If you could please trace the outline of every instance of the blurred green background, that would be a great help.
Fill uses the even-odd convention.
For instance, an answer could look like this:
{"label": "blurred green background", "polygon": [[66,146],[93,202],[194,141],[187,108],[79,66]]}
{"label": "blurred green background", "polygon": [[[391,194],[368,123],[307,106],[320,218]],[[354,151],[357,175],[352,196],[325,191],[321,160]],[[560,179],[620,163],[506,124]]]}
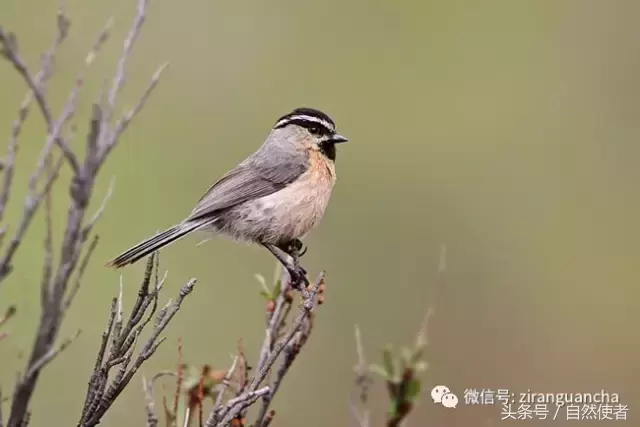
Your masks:
{"label": "blurred green background", "polygon": [[[100,202],[112,176],[117,176],[115,192],[97,228],[102,238],[61,336],[83,329],[80,338],[45,371],[34,400],[32,426],[75,424],[111,299],[118,290],[119,273],[103,268],[103,262],[147,236],[183,218],[210,184],[260,144],[276,118],[301,104],[327,110],[350,141],[339,149],[337,164],[339,180],[322,225],[309,236],[305,265],[311,273],[328,270],[327,302],[321,308],[315,333],[275,400],[280,426],[334,426],[350,423],[348,400],[356,360],[353,327],[359,323],[369,359],[376,359],[385,343],[404,344],[413,339],[434,288],[440,247],[448,246],[448,262],[431,327],[425,388],[442,383],[461,395],[465,388],[508,388],[515,392],[583,392],[605,390],[619,393],[636,421],[640,347],[634,331],[639,317],[640,198],[638,191],[640,148],[640,34],[638,1],[362,1],[154,1],[132,59],[120,108],[133,105],[158,63],[170,63],[157,91],[102,170],[93,202]],[[274,263],[267,251],[218,239],[197,247],[199,237],[190,237],[162,252],[162,266],[170,271],[164,298],[173,297],[191,276],[200,282],[167,332],[168,340],[142,371],[146,374],[175,367],[177,337],[183,337],[187,362],[225,368],[240,336],[250,355],[256,354],[263,336],[263,305],[254,273],[271,277]],[[103,80],[111,77],[135,8],[135,1],[67,0],[72,37],[60,50],[49,95],[58,110],[94,37],[111,14],[116,18],[112,36],[92,71],[81,100],[77,146],[82,146],[88,109]],[[38,317],[43,221],[38,217],[16,261],[15,271],[0,289],[0,309],[16,303],[20,314],[8,325],[11,336],[0,344],[0,385],[8,393],[30,350]],[[54,31],[56,1],[5,0],[0,3],[0,24],[17,32],[23,54],[34,70]],[[433,404],[425,392],[408,425],[493,425],[500,422],[500,408],[459,407],[455,412]],[[18,176],[7,220],[14,227],[20,213],[29,170],[44,140],[42,119],[34,112],[21,140]],[[5,62],[0,65],[0,128],[6,141],[26,87]],[[145,419],[140,379],[136,378],[106,418],[104,425],[141,425]],[[132,306],[143,265],[123,270],[126,307]],[[68,200],[65,187],[55,193],[56,245],[60,244]],[[384,387],[377,383],[372,408],[379,417],[385,412]]]}

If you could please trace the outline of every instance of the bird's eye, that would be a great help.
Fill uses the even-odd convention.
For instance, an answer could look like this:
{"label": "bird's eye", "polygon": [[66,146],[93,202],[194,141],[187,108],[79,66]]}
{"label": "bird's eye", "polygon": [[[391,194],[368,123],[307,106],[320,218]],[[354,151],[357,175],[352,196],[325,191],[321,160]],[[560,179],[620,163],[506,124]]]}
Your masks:
{"label": "bird's eye", "polygon": [[319,135],[320,133],[320,128],[316,126],[313,126],[308,129],[311,134],[315,135]]}

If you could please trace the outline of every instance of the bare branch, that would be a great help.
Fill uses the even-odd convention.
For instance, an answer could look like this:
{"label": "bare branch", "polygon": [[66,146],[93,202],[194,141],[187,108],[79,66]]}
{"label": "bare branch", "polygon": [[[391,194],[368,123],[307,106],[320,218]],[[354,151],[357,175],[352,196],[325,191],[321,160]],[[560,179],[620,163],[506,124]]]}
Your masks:
{"label": "bare branch", "polygon": [[149,84],[143,93],[137,104],[130,110],[124,114],[122,118],[118,120],[115,126],[115,129],[111,137],[104,145],[102,156],[106,156],[115,146],[119,138],[126,130],[131,122],[135,117],[144,107],[148,99],[157,85],[162,74],[168,65],[168,63],[161,64],[153,75]]}
{"label": "bare branch", "polygon": [[90,231],[93,227],[102,214],[105,208],[107,203],[111,197],[115,186],[115,177],[112,177],[106,194],[100,206],[96,212],[93,216],[87,223],[83,231],[86,233]]}
{"label": "bare branch", "polygon": [[229,401],[227,405],[230,409],[218,425],[221,426],[228,426],[234,418],[239,414],[241,410],[252,405],[254,403],[262,396],[267,395],[270,391],[270,387],[268,386],[263,387],[263,388],[245,393]]}
{"label": "bare branch", "polygon": [[104,384],[104,376],[105,374],[102,367],[105,356],[108,343],[108,340],[112,330],[116,315],[117,307],[117,298],[113,298],[109,316],[107,326],[102,335],[101,344],[99,348],[94,367],[94,370],[90,378],[88,389],[83,408],[82,414],[88,413],[94,410],[101,395]]}
{"label": "bare branch", "polygon": [[[5,312],[0,319],[0,327],[1,327],[7,322],[15,315],[17,311],[16,307],[12,305],[7,308]],[[6,338],[9,334],[6,332],[0,332],[0,341],[1,341]],[[0,407],[2,403],[2,402],[1,398],[0,401]],[[0,419],[1,421],[1,416]]]}
{"label": "bare branch", "polygon": [[84,273],[99,241],[99,236],[95,235],[79,267],[73,287],[72,287],[66,300],[63,307],[63,311],[66,313],[73,301],[80,287]]}
{"label": "bare branch", "polygon": [[156,427],[158,424],[158,419],[155,413],[155,400],[153,396],[153,388],[149,381],[148,383],[146,379],[143,375],[142,380],[143,388],[145,396],[145,406],[147,413],[147,427]]}
{"label": "bare branch", "polygon": [[70,337],[63,341],[59,347],[51,350],[40,359],[30,366],[29,370],[25,375],[22,382],[28,381],[34,374],[40,370],[46,365],[51,362],[54,358],[67,348],[80,334],[82,330],[78,330],[74,335]]}
{"label": "bare branch", "polygon": [[356,351],[357,349],[358,362],[354,368],[356,374],[355,385],[352,394],[350,406],[351,412],[359,427],[370,427],[370,413],[367,407],[369,392],[369,388],[373,381],[369,372],[369,368],[366,361],[359,327],[356,324],[355,329]]}
{"label": "bare branch", "polygon": [[105,122],[107,123],[111,120],[115,107],[116,99],[119,92],[125,84],[125,72],[126,64],[129,58],[134,45],[139,35],[146,16],[146,9],[148,5],[148,0],[138,0],[137,13],[134,22],[124,43],[123,51],[118,62],[117,70],[110,89],[108,97],[108,103],[105,109]]}
{"label": "bare branch", "polygon": [[0,228],[0,248],[4,242],[4,237],[5,239],[8,229],[7,223],[1,227]]}
{"label": "bare branch", "polygon": [[[53,130],[54,126],[53,116],[51,110],[45,97],[41,83],[50,76],[51,72],[50,67],[57,47],[66,39],[70,23],[61,10],[58,11],[58,34],[53,46],[49,52],[45,57],[42,70],[39,74],[40,78],[34,78],[29,72],[25,63],[18,53],[17,41],[15,35],[3,31],[2,27],[0,27],[0,44],[2,48],[0,52],[14,67],[26,82],[31,91],[23,103],[24,111],[24,116],[21,121],[23,123],[26,118],[28,106],[31,102],[32,97],[35,97],[46,123],[50,134]],[[78,166],[78,162],[75,156],[71,151],[63,137],[58,134],[55,138],[55,142],[59,145],[74,171],[77,171]]]}
{"label": "bare branch", "polygon": [[[99,171],[106,160],[106,153],[99,152],[99,135],[117,135],[116,128],[104,120],[102,96],[94,103],[86,144],[86,156],[81,164],[63,135],[72,117],[76,116],[76,105],[80,90],[84,85],[86,72],[97,56],[109,35],[113,20],[109,19],[105,26],[99,33],[77,74],[62,111],[56,119],[46,98],[45,83],[51,74],[55,50],[68,34],[69,21],[61,10],[58,16],[58,36],[49,52],[44,55],[40,72],[34,78],[19,54],[15,36],[0,29],[0,51],[19,73],[31,91],[21,105],[18,118],[14,122],[7,155],[2,161],[5,179],[0,194],[0,222],[4,214],[8,202],[14,173],[19,134],[26,119],[31,99],[35,99],[47,124],[47,136],[36,166],[30,178],[22,218],[15,234],[4,253],[0,255],[0,282],[9,275],[12,260],[43,198],[45,202],[46,235],[44,240],[45,252],[41,285],[42,313],[24,377],[15,386],[8,427],[23,427],[28,418],[28,407],[41,371],[51,356],[56,354],[56,342],[64,315],[78,291],[84,272],[97,243],[96,238],[85,248],[92,229],[101,214],[112,191],[113,182],[102,204],[93,217],[85,221]],[[83,412],[90,415],[83,422],[100,419],[106,402],[112,402],[142,362],[152,355],[160,341],[156,334],[154,343],[143,351],[144,357],[134,357],[135,343],[142,329],[149,321],[152,314],[144,320],[145,311],[151,304],[153,313],[157,304],[158,286],[154,292],[146,292],[142,302],[126,325],[117,321],[117,303],[114,307],[96,362],[96,370],[92,376]],[[54,269],[50,192],[65,158],[70,164],[73,174],[69,190],[71,196],[64,233]],[[125,45],[114,81],[118,84],[109,94],[108,118],[113,112],[117,94],[124,80],[124,65],[131,51],[131,46],[139,33],[148,0],[139,0],[138,11]],[[143,106],[149,94],[145,92],[139,106],[122,120],[126,127]],[[52,149],[57,145],[62,151],[63,155],[55,167],[51,167]],[[109,368],[120,364],[115,383],[107,387]],[[118,350],[106,355],[109,339],[114,337]],[[178,309],[171,305],[165,313],[167,323]],[[150,88],[156,87],[158,77],[154,76]],[[3,223],[0,239],[8,229]],[[75,281],[69,292],[71,279],[75,273]]]}
{"label": "bare branch", "polygon": [[[53,234],[52,211],[52,199],[50,190],[44,195],[45,203],[45,236],[44,240],[43,271],[41,283],[41,297],[42,299],[46,298],[46,294],[51,284],[53,265]],[[50,156],[47,161],[47,169],[50,174],[52,170],[51,159]]]}
{"label": "bare branch", "polygon": [[262,427],[269,427],[274,418],[276,413],[275,410],[271,409],[267,414],[263,420],[262,423]]}
{"label": "bare branch", "polygon": [[4,214],[8,202],[13,180],[15,164],[15,160],[18,147],[18,139],[22,126],[28,115],[28,109],[30,102],[30,98],[26,97],[20,107],[18,118],[14,120],[12,127],[12,132],[8,147],[8,152],[4,161],[4,176],[2,192],[0,195],[0,222],[3,218]]}
{"label": "bare branch", "polygon": [[[2,55],[11,62],[23,78],[26,78],[28,85],[31,89],[27,94],[21,104],[18,117],[12,125],[12,133],[9,145],[9,151],[3,165],[5,172],[2,195],[0,197],[0,222],[7,204],[11,187],[15,162],[15,157],[18,145],[18,138],[23,125],[28,116],[30,105],[34,98],[34,94],[39,96],[39,103],[48,126],[50,126],[51,114],[44,100],[45,85],[52,73],[52,65],[57,49],[66,38],[68,34],[69,22],[62,9],[58,9],[57,34],[51,48],[44,55],[41,68],[36,76],[32,78],[23,62],[17,53],[17,41],[14,35],[5,33],[0,26],[0,42]],[[39,91],[34,91],[33,88],[39,88]]]}
{"label": "bare branch", "polygon": [[[41,200],[37,200],[32,209],[30,209],[37,184],[47,168],[50,155],[54,142],[58,142],[73,168],[74,172],[78,173],[78,164],[74,154],[70,152],[64,141],[60,136],[67,122],[74,116],[79,90],[84,82],[84,72],[92,61],[86,60],[85,69],[80,71],[77,76],[75,85],[68,97],[67,102],[61,115],[58,120],[54,122],[43,94],[37,86],[30,87],[38,100],[44,115],[49,131],[45,144],[40,154],[37,166],[29,181],[30,194],[25,202],[26,206],[21,225],[23,225],[22,234],[26,231]],[[31,81],[30,76],[17,52],[16,42],[11,43],[2,38],[2,33],[0,28],[0,41],[4,41],[6,56],[20,72],[24,71]],[[8,274],[10,261],[21,243],[22,235],[19,239],[14,239],[15,245],[10,248],[0,262],[0,281]],[[9,155],[11,166],[5,171],[5,190],[0,198],[0,215],[8,197],[8,188],[10,188],[13,171],[14,156]],[[27,114],[29,101],[23,103],[20,117],[14,125],[14,139],[17,138],[17,134]],[[94,57],[106,38],[106,26],[100,34],[91,51]],[[43,280],[43,285],[49,286],[50,278],[46,277]],[[45,266],[45,275],[50,274],[51,267]],[[60,168],[57,167],[54,176],[56,177]],[[43,71],[42,75],[47,75],[47,71]],[[10,154],[13,147],[10,143]],[[15,145],[12,151],[15,155]],[[43,195],[47,195],[50,188]]]}
{"label": "bare branch", "polygon": [[[229,382],[236,368],[239,357],[237,354],[234,358],[231,366],[225,375],[222,383],[217,395],[213,410],[211,411],[211,415],[215,414],[219,410],[221,406],[224,395],[226,391],[229,386]],[[206,421],[209,423],[209,420]]]}
{"label": "bare branch", "polygon": [[[183,300],[192,291],[196,282],[194,278],[183,286],[177,299],[169,302],[156,318],[156,324],[144,346],[134,357],[135,344],[143,329],[148,323],[149,317],[145,320],[144,315],[153,301],[157,298],[161,283],[156,283],[156,291],[149,293],[149,283],[155,267],[153,255],[148,260],[146,271],[138,293],[139,297],[135,303],[127,321],[117,319],[121,314],[121,297],[114,299],[109,320],[108,326],[103,335],[103,340],[94,371],[92,375],[79,425],[84,426],[93,426],[99,423],[105,412],[109,409],[143,363],[151,357],[159,346],[165,340],[159,336],[180,308]],[[120,365],[115,376],[109,384],[111,368]],[[149,393],[153,392],[149,384],[145,383]],[[106,346],[111,340],[111,347],[107,353]]]}
{"label": "bare branch", "polygon": [[[146,9],[150,0],[138,0],[137,7],[137,13],[131,28],[124,42],[123,50],[119,60],[116,72],[111,84],[99,126],[100,130],[96,135],[97,136],[96,145],[100,150],[98,163],[101,163],[104,158],[113,149],[124,129],[118,131],[109,127],[114,114],[117,97],[120,91],[124,87],[125,81],[125,71],[127,62],[131,54],[134,45],[137,40],[146,17]],[[143,95],[143,100],[139,101],[142,105],[148,96],[147,92],[150,92],[157,83],[152,81],[150,87]],[[118,129],[122,125],[116,125]]]}
{"label": "bare branch", "polygon": [[[260,426],[267,413],[268,407],[274,393],[274,386],[277,388],[287,370],[291,365],[293,359],[299,350],[299,346],[303,345],[310,330],[309,321],[317,302],[316,297],[321,287],[324,283],[324,272],[322,272],[307,292],[308,297],[302,303],[298,314],[285,336],[279,341],[265,359],[256,369],[256,373],[248,386],[235,398],[231,400],[221,409],[213,409],[206,423],[207,427],[225,427],[237,416],[258,399],[254,399],[256,391],[282,352],[292,344],[292,340],[297,340],[296,349],[285,356],[283,364],[286,368],[281,369],[274,385],[263,387],[260,394],[266,400],[255,425]],[[305,323],[308,328],[305,332]],[[286,298],[283,292],[282,297]]]}
{"label": "bare branch", "polygon": [[49,193],[55,181],[58,177],[59,172],[62,166],[62,157],[56,163],[51,173],[46,180],[43,191],[38,194],[31,194],[26,197],[22,218],[15,236],[10,243],[4,255],[0,259],[0,282],[11,272],[11,261],[21,243],[24,236],[32,220],[37,209],[45,195]]}
{"label": "bare branch", "polygon": [[[118,120],[115,126],[115,132],[113,138],[115,140],[125,131],[130,123],[135,117],[144,107],[151,94],[157,85],[162,74],[168,66],[168,63],[164,63],[159,66],[153,74],[149,83],[136,105],[126,113],[124,114],[122,118]],[[109,143],[116,142],[113,141]]]}
{"label": "bare branch", "polygon": [[275,303],[275,309],[269,315],[263,345],[260,353],[260,357],[257,366],[259,370],[262,367],[271,351],[286,318],[286,309],[291,307],[292,298],[288,293],[291,283],[291,279],[286,269],[281,269],[280,287],[279,295]]}

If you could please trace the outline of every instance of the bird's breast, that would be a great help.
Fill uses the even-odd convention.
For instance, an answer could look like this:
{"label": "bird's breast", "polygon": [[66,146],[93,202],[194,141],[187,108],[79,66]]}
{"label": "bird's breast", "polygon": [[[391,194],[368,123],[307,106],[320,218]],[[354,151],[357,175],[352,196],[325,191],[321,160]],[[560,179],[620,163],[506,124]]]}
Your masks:
{"label": "bird's breast", "polygon": [[309,168],[293,182],[284,188],[270,195],[246,202],[226,213],[219,225],[221,231],[225,232],[241,240],[248,240],[271,244],[287,243],[294,239],[303,237],[319,223],[327,207],[336,178],[335,171],[332,163],[319,152],[310,152]]}
{"label": "bird's breast", "polygon": [[216,224],[218,231],[228,234],[237,239],[277,245],[301,238],[318,225],[328,204],[336,179],[334,164],[318,151],[309,151],[309,168],[294,181],[282,189],[272,194],[245,202],[225,212]]}
{"label": "bird's breast", "polygon": [[273,235],[278,235],[278,240],[285,241],[302,237],[318,225],[323,216],[331,195],[336,179],[334,165],[320,153],[313,150],[310,154],[309,168],[295,181],[283,189],[269,196],[262,198],[261,202],[266,212],[270,212],[273,217]]}

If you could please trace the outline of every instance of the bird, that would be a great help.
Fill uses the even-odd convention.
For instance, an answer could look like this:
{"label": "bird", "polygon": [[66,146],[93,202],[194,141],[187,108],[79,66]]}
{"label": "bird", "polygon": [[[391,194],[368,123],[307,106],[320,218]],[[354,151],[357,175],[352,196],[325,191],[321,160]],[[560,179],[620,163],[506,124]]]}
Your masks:
{"label": "bird", "polygon": [[277,120],[263,143],[257,150],[220,178],[205,192],[189,215],[180,222],[164,231],[140,242],[108,262],[106,266],[119,268],[132,264],[191,233],[198,231],[218,233],[238,241],[258,244],[268,249],[289,272],[292,284],[306,282],[305,271],[298,263],[298,258],[306,252],[301,240],[321,222],[336,182],[336,145],[349,140],[336,131],[336,124],[329,115],[317,109],[308,107],[297,107]]}

